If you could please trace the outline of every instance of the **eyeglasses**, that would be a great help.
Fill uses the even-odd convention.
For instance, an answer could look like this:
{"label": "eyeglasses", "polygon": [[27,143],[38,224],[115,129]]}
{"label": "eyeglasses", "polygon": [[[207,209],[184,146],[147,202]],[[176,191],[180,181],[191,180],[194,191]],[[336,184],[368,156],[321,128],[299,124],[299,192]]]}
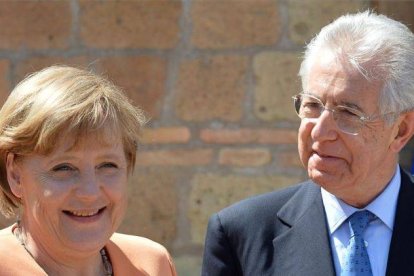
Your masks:
{"label": "eyeglasses", "polygon": [[390,113],[378,115],[370,116],[366,116],[360,111],[346,106],[338,105],[330,109],[325,107],[325,106],[320,99],[310,94],[300,93],[300,94],[293,96],[295,110],[298,116],[302,119],[317,119],[320,117],[324,110],[331,111],[335,122],[339,129],[347,134],[356,135],[360,132],[361,128],[366,124],[382,118],[387,115],[395,113]]}

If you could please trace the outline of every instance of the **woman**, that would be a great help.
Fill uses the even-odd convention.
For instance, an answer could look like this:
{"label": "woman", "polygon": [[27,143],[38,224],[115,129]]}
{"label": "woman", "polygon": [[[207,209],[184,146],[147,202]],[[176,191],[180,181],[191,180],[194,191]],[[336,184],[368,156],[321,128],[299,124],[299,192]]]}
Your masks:
{"label": "woman", "polygon": [[62,66],[53,66],[36,73],[23,80],[12,92],[0,112],[0,210],[7,217],[17,216],[17,223],[0,231],[0,275],[176,275],[170,256],[164,247],[145,238],[114,233],[120,224],[126,208],[127,194],[127,180],[133,169],[136,155],[136,143],[140,129],[145,120],[142,111],[131,105],[119,89],[103,78],[83,70]]}

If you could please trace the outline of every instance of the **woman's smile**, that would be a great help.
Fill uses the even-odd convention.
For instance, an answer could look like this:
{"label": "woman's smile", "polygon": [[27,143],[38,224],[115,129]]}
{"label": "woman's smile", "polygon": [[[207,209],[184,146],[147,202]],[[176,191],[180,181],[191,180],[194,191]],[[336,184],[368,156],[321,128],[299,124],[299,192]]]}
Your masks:
{"label": "woman's smile", "polygon": [[66,216],[73,220],[77,222],[88,223],[90,223],[98,221],[103,215],[107,207],[103,207],[98,209],[72,210],[66,210],[62,211]]}

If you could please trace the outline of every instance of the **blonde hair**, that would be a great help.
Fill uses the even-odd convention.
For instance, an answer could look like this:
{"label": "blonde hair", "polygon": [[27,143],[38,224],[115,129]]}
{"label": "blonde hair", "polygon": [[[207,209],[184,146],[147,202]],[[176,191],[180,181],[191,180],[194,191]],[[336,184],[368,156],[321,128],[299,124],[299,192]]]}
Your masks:
{"label": "blonde hair", "polygon": [[52,66],[30,75],[18,84],[11,93],[0,111],[0,210],[7,218],[16,215],[16,210],[20,205],[19,200],[11,191],[7,180],[6,163],[7,154],[26,155],[34,153],[41,154],[47,154],[51,152],[59,138],[70,133],[77,140],[93,132],[100,132],[106,129],[121,136],[128,164],[128,170],[131,171],[135,163],[137,143],[141,128],[146,120],[142,110],[132,105],[120,89],[104,78],[94,73],[84,70],[66,66]]}

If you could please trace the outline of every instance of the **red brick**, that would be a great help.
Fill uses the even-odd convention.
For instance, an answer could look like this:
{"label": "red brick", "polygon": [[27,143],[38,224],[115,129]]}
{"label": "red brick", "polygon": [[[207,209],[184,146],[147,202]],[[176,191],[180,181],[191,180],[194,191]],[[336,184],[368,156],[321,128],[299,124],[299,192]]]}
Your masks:
{"label": "red brick", "polygon": [[146,151],[142,151],[137,153],[137,160],[136,162],[137,166],[167,166],[171,165],[176,166],[189,166],[206,165],[212,162],[213,155],[213,151],[209,149],[200,149],[184,150],[178,149],[180,150],[166,150]]}
{"label": "red brick", "polygon": [[203,121],[215,119],[220,119],[226,121],[237,121],[241,119],[243,111],[242,106],[244,98],[246,70],[247,70],[247,58],[238,56],[217,56],[209,58],[185,61],[180,66],[179,77],[176,88],[176,110],[178,117],[184,120],[191,121]]}
{"label": "red brick", "polygon": [[10,63],[8,60],[0,60],[0,107],[2,106],[10,93],[10,83],[9,79]]}
{"label": "red brick", "polygon": [[80,27],[81,37],[86,45],[90,47],[107,48],[160,48],[158,49],[172,48],[177,44],[179,37],[179,19],[181,12],[181,1],[84,1],[80,2],[80,9],[81,13],[80,20]]}
{"label": "red brick", "polygon": [[126,57],[113,57],[103,58],[97,62],[98,71],[102,72],[106,75],[117,85],[123,88],[134,104],[144,109],[147,113],[149,118],[158,118],[162,102],[162,98],[164,94],[166,78],[166,68],[167,64],[165,59],[157,57],[143,56],[128,56]]}
{"label": "red brick", "polygon": [[64,57],[60,57],[54,56],[52,57],[36,57],[24,60],[20,63],[18,63],[16,67],[16,71],[15,80],[18,81],[22,80],[27,75],[53,65],[65,65],[77,67],[82,68],[88,68],[88,64],[89,64],[93,61],[84,56]]}
{"label": "red brick", "polygon": [[222,129],[203,129],[200,133],[201,140],[207,143],[218,144],[247,144],[251,143],[262,144],[297,144],[297,131],[284,129],[240,129],[236,130]]}
{"label": "red brick", "polygon": [[270,46],[276,44],[280,33],[280,24],[278,16],[277,2],[270,0],[257,0],[253,1],[194,1],[192,5],[192,9],[191,13],[193,25],[192,36],[191,40],[192,44],[199,48],[214,48],[218,49],[229,48],[240,48],[252,46]]}
{"label": "red brick", "polygon": [[260,149],[256,148],[252,149],[248,148],[244,149],[236,149],[226,148],[219,151],[219,163],[223,165],[227,165],[245,167],[255,167],[262,166],[268,164],[271,160],[271,155],[269,151],[265,149]]}
{"label": "red brick", "polygon": [[21,48],[46,49],[55,48],[66,48],[70,45],[71,25],[72,18],[71,17],[70,1],[0,1],[0,26],[2,26],[0,32],[0,49],[10,49],[15,50]]}
{"label": "red brick", "polygon": [[182,143],[187,143],[190,139],[191,134],[188,128],[184,127],[163,127],[154,129],[150,128],[146,128],[143,130],[142,135],[140,142],[144,144],[159,144]]}

